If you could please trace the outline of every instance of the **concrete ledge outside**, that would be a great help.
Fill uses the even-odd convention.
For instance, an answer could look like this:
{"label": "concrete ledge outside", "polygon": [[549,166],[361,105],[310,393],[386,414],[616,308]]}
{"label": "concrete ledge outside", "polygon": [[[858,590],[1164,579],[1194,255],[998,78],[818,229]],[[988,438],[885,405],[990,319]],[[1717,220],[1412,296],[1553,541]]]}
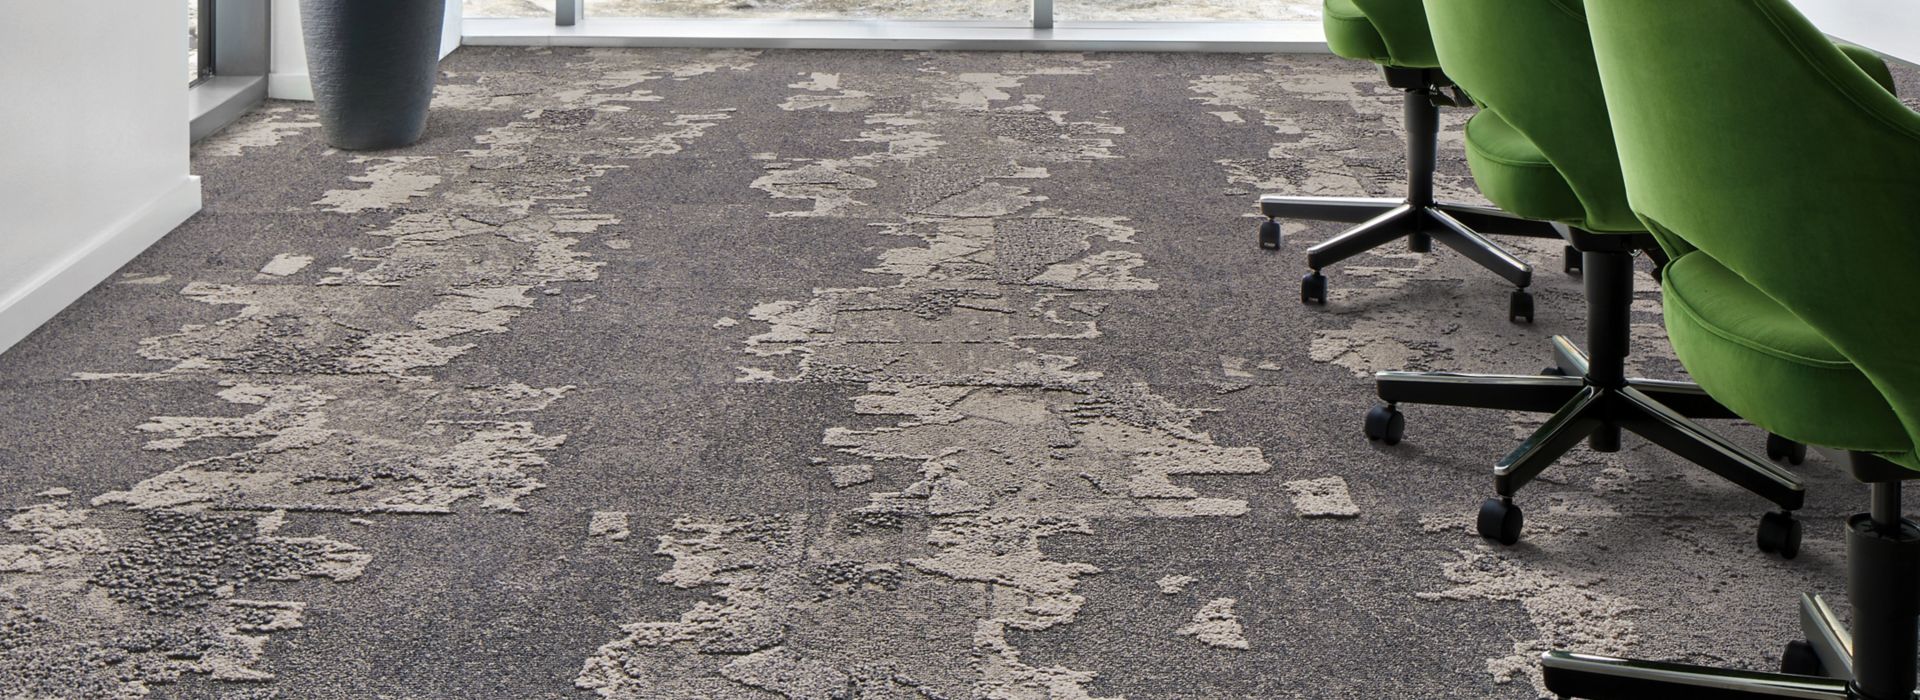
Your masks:
{"label": "concrete ledge outside", "polygon": [[777,48],[826,49],[1116,51],[1267,52],[1324,53],[1328,50],[1318,22],[1075,22],[1041,30],[1019,23],[972,21],[738,20],[588,18],[572,26],[556,26],[551,19],[465,19],[462,44],[508,46]]}

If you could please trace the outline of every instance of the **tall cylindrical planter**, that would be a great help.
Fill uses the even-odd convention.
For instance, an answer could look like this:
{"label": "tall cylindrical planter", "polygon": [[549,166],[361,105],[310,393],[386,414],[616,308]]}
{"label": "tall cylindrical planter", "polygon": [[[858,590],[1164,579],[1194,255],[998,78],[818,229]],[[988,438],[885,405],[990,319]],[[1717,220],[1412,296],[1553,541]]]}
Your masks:
{"label": "tall cylindrical planter", "polygon": [[397,148],[412,144],[423,134],[435,81],[446,0],[299,0],[308,67],[319,115],[329,143],[340,149],[365,150]]}

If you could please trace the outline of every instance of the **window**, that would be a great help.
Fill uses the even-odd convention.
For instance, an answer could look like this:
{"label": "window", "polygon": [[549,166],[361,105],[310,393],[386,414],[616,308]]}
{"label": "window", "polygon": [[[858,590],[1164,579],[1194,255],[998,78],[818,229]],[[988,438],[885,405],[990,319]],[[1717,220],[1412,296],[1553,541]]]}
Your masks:
{"label": "window", "polygon": [[1057,0],[1056,14],[1061,22],[1084,21],[1318,21],[1321,17],[1322,0]]}
{"label": "window", "polygon": [[552,18],[555,12],[555,0],[463,0],[463,16],[469,18],[532,18],[537,17]]}
{"label": "window", "polygon": [[192,139],[197,140],[232,122],[265,97],[268,67],[269,5],[265,0],[187,0],[189,82],[188,105],[190,111]]}
{"label": "window", "polygon": [[[1323,0],[584,0],[585,16],[607,18],[909,20],[992,20],[1025,23],[1040,9],[1057,14],[1062,21],[1273,21],[1318,22]],[[575,0],[463,0],[464,18],[555,18],[556,4]],[[1049,11],[1036,5],[1057,6]]]}
{"label": "window", "polygon": [[720,46],[753,48],[958,49],[1107,51],[1116,50],[1207,51],[1325,51],[1320,19],[1323,0],[459,0],[464,20],[463,42],[476,45],[621,46]]}
{"label": "window", "polygon": [[960,20],[1025,20],[1031,11],[1031,0],[585,0],[585,10],[588,17],[642,17],[727,19]]}
{"label": "window", "polygon": [[209,10],[210,0],[187,0],[187,59],[189,75],[189,86],[211,75],[212,58],[211,51],[211,24],[212,14]]}

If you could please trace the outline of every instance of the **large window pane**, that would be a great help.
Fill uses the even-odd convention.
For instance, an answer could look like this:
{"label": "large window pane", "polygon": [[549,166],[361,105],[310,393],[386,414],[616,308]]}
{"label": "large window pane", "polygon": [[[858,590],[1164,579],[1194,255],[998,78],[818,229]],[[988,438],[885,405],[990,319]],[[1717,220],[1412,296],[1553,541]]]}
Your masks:
{"label": "large window pane", "polygon": [[1320,21],[1323,0],[1055,0],[1056,17],[1062,21],[1173,21],[1222,20],[1245,21]]}
{"label": "large window pane", "polygon": [[463,0],[463,17],[468,18],[527,18],[536,17],[553,18],[555,10],[555,0]]}
{"label": "large window pane", "polygon": [[1031,6],[1030,0],[586,0],[585,17],[654,17],[677,18],[758,19],[1001,20],[1023,22],[1030,18]]}

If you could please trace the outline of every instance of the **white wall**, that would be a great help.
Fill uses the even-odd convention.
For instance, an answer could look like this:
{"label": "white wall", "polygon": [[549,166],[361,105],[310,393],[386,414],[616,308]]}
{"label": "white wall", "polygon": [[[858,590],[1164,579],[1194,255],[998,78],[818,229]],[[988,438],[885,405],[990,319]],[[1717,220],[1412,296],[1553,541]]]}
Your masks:
{"label": "white wall", "polygon": [[185,2],[142,0],[138,2],[8,2],[0,22],[0,158],[0,352],[11,346],[201,208],[199,179],[189,174]]}
{"label": "white wall", "polygon": [[1910,64],[1920,64],[1920,3],[1913,0],[1792,0],[1796,6],[1827,33],[1846,41],[1871,48],[1883,54]]}
{"label": "white wall", "polygon": [[[268,85],[268,96],[276,99],[313,100],[307,68],[299,16],[298,0],[272,0],[272,24],[271,63]],[[445,19],[443,25],[441,54],[443,58],[461,44],[462,0],[446,0]]]}
{"label": "white wall", "polygon": [[447,0],[443,25],[441,55],[443,59],[461,45],[463,12],[463,0]]}

